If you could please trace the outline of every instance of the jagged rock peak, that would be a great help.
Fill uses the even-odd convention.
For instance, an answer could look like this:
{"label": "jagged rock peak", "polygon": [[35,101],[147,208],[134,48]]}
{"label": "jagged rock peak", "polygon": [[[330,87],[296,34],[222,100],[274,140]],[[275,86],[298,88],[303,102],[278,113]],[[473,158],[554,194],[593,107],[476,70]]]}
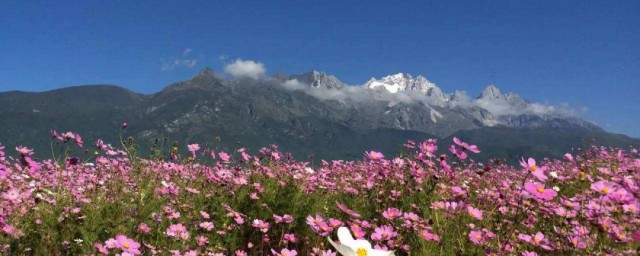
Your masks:
{"label": "jagged rock peak", "polygon": [[478,97],[480,99],[493,99],[498,98],[502,95],[500,91],[495,85],[491,84],[484,89]]}
{"label": "jagged rock peak", "polygon": [[303,83],[310,85],[311,87],[320,88],[335,89],[339,89],[345,87],[346,85],[333,75],[329,75],[322,71],[312,70],[312,71],[299,75],[291,76]]}
{"label": "jagged rock peak", "polygon": [[207,77],[212,78],[216,76],[216,73],[209,67],[205,67],[205,68],[198,72],[192,79],[196,78],[200,78]]}

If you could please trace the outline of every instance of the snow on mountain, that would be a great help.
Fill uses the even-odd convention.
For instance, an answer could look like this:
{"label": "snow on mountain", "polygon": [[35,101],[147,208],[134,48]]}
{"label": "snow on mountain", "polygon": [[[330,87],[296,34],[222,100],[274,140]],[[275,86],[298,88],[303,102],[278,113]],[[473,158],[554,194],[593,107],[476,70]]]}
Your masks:
{"label": "snow on mountain", "polygon": [[336,89],[340,89],[346,87],[347,85],[339,80],[333,75],[329,75],[324,72],[313,70],[304,74],[292,76],[292,79],[297,79],[298,81],[308,85],[314,88]]}
{"label": "snow on mountain", "polygon": [[363,86],[370,89],[384,89],[391,93],[397,93],[403,91],[419,91],[426,94],[429,90],[433,88],[437,88],[436,84],[429,81],[425,78],[421,76],[414,78],[409,74],[401,73],[392,75],[386,76],[379,79],[372,78],[367,82]]}

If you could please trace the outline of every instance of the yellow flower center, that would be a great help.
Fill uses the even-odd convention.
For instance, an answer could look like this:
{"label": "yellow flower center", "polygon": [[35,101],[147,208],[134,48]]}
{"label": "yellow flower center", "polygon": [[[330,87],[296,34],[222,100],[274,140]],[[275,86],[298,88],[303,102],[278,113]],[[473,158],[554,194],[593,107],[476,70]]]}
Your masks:
{"label": "yellow flower center", "polygon": [[481,235],[480,234],[476,234],[475,237],[478,241],[479,240],[481,239]]}
{"label": "yellow flower center", "polygon": [[382,237],[387,237],[388,233],[386,232],[382,232]]}
{"label": "yellow flower center", "polygon": [[363,248],[359,248],[356,252],[356,255],[359,256],[367,256],[368,254],[367,250]]}
{"label": "yellow flower center", "polygon": [[288,253],[286,252],[284,252],[280,255],[284,256],[288,256]]}
{"label": "yellow flower center", "polygon": [[534,240],[534,244],[538,244],[539,243],[541,239],[537,237],[534,237],[533,242]]}
{"label": "yellow flower center", "polygon": [[123,242],[123,246],[125,249],[129,249],[130,247],[130,243],[129,242],[125,242],[124,244]]}
{"label": "yellow flower center", "polygon": [[540,193],[544,192],[544,188],[543,187],[539,187],[538,186],[537,191]]}
{"label": "yellow flower center", "polygon": [[604,187],[601,189],[602,193],[608,194],[607,193],[609,192],[609,188],[608,187]]}
{"label": "yellow flower center", "polygon": [[530,168],[530,169],[532,172],[537,170],[539,168],[535,165],[532,165]]}

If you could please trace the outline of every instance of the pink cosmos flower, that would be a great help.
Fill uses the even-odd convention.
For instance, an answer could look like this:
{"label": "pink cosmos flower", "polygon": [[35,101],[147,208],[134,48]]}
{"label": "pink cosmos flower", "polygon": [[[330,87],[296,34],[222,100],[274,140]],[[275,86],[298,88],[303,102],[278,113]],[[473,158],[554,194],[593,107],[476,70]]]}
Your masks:
{"label": "pink cosmos flower", "polygon": [[63,137],[59,135],[57,131],[53,129],[49,130],[51,131],[52,137],[59,141],[63,141],[64,139]]}
{"label": "pink cosmos flower", "polygon": [[350,209],[344,204],[342,204],[338,202],[336,202],[337,207],[342,211],[351,216],[356,218],[360,218],[361,216],[360,214]]}
{"label": "pink cosmos flower", "polygon": [[280,253],[276,252],[275,250],[271,249],[272,254],[276,256],[295,256],[297,255],[297,251],[295,250],[289,250],[285,248],[286,249],[282,249]]}
{"label": "pink cosmos flower", "polygon": [[476,145],[471,145],[465,142],[460,141],[457,137],[454,137],[453,140],[455,144],[456,144],[465,150],[472,151],[470,152],[476,153],[480,153],[480,151]]}
{"label": "pink cosmos flower", "polygon": [[537,256],[539,255],[535,252],[528,251],[524,251],[522,254],[522,256]]}
{"label": "pink cosmos flower", "polygon": [[593,190],[606,195],[612,192],[613,192],[616,187],[616,184],[608,181],[597,181],[599,182],[592,183],[590,187]]}
{"label": "pink cosmos flower", "polygon": [[185,253],[183,256],[198,256],[198,251],[194,250],[190,250],[186,252]]}
{"label": "pink cosmos flower", "polygon": [[259,219],[255,219],[252,223],[252,226],[257,228],[260,229],[261,232],[266,233],[269,229],[270,228],[270,224],[269,223]]}
{"label": "pink cosmos flower", "polygon": [[287,241],[294,243],[298,242],[299,239],[293,234],[289,233],[287,233],[283,235],[284,240]]}
{"label": "pink cosmos flower", "polygon": [[230,158],[230,155],[225,152],[219,152],[218,155],[223,162],[229,162]]}
{"label": "pink cosmos flower", "polygon": [[525,161],[523,157],[520,162],[520,165],[527,170],[530,171],[533,176],[541,182],[545,182],[548,178],[544,173],[544,168],[537,166],[536,163],[535,159],[529,157],[527,161]]}
{"label": "pink cosmos flower", "polygon": [[382,213],[383,217],[387,219],[392,220],[398,217],[402,217],[402,213],[399,209],[395,208],[389,208]]}
{"label": "pink cosmos flower", "polygon": [[449,150],[459,158],[459,159],[463,160],[467,158],[468,156],[465,151],[469,151],[475,153],[480,153],[480,151],[476,145],[471,145],[465,142],[460,141],[457,137],[454,137],[453,140],[456,145],[450,145]]}
{"label": "pink cosmos flower", "polygon": [[192,155],[192,158],[195,158],[196,156],[196,152],[201,149],[200,148],[199,144],[191,144],[187,146],[188,150]]}
{"label": "pink cosmos flower", "polygon": [[134,255],[138,255],[142,253],[140,251],[139,249],[141,245],[133,240],[123,235],[116,235],[115,239],[118,245],[118,248],[122,250],[124,252],[129,253]]}
{"label": "pink cosmos flower", "polygon": [[484,240],[484,239],[483,235],[481,231],[471,231],[469,234],[469,239],[475,244],[481,244]]}
{"label": "pink cosmos flower", "polygon": [[290,223],[295,219],[290,215],[286,214],[282,216],[276,215],[278,214],[273,214],[274,219],[276,223]]}
{"label": "pink cosmos flower", "polygon": [[544,238],[546,237],[541,232],[537,232],[533,237],[529,235],[525,234],[519,234],[518,237],[521,240],[536,246],[538,246],[546,250],[550,250],[552,248],[548,246],[548,240]]}
{"label": "pink cosmos flower", "polygon": [[150,228],[146,223],[140,223],[137,228],[137,231],[140,233],[145,233],[143,234],[149,233],[151,229]]}
{"label": "pink cosmos flower", "polygon": [[16,188],[12,188],[2,194],[2,197],[7,200],[14,202],[16,202],[19,200],[21,192],[20,193],[20,189]]}
{"label": "pink cosmos flower", "polygon": [[469,206],[468,205],[467,210],[469,214],[469,215],[479,220],[483,220],[483,212],[480,210],[471,206]]}
{"label": "pink cosmos flower", "polygon": [[166,235],[170,237],[179,238],[184,240],[188,240],[190,236],[189,232],[187,231],[186,227],[181,224],[174,224],[169,226],[165,232],[165,236]]}
{"label": "pink cosmos flower", "polygon": [[557,194],[557,192],[552,189],[545,189],[544,184],[535,183],[529,182],[528,181],[525,185],[525,190],[530,193],[534,195],[537,198],[545,200],[552,200]]}
{"label": "pink cosmos flower", "polygon": [[420,151],[424,153],[429,157],[433,157],[435,155],[433,154],[438,148],[436,144],[436,140],[432,139],[428,139],[430,140],[426,140],[419,145],[419,147]]}
{"label": "pink cosmos flower", "polygon": [[31,155],[33,154],[33,150],[22,146],[18,146],[15,148],[18,153],[20,153],[21,156],[26,156]]}
{"label": "pink cosmos flower", "polygon": [[96,243],[95,242],[94,247],[99,251],[97,252],[104,255],[108,255],[109,253],[107,249],[102,244]]}
{"label": "pink cosmos flower", "polygon": [[440,237],[437,235],[433,234],[426,230],[422,230],[420,233],[420,237],[425,240],[427,241],[431,241],[438,242],[440,241]]}
{"label": "pink cosmos flower", "polygon": [[198,245],[198,246],[202,247],[206,246],[209,242],[209,239],[207,237],[203,236],[198,236],[196,237],[196,241]]}
{"label": "pink cosmos flower", "polygon": [[397,236],[397,235],[396,231],[395,233],[393,227],[387,225],[383,225],[383,226],[378,227],[373,231],[375,232],[371,235],[371,239],[375,241],[385,240],[389,240]]}
{"label": "pink cosmos flower", "polygon": [[76,133],[74,138],[78,146],[82,148],[83,147],[83,143],[82,139],[80,135]]}
{"label": "pink cosmos flower", "polygon": [[119,245],[115,238],[111,238],[106,241],[105,242],[105,246],[110,249],[118,248]]}
{"label": "pink cosmos flower", "polygon": [[365,156],[369,159],[373,161],[376,161],[384,159],[384,155],[382,153],[374,151],[369,151],[365,153]]}
{"label": "pink cosmos flower", "polygon": [[570,162],[574,162],[574,158],[570,153],[566,153],[564,156],[564,159]]}
{"label": "pink cosmos flower", "polygon": [[212,231],[210,230],[214,229],[214,224],[211,222],[203,222],[199,224],[199,227],[208,231]]}

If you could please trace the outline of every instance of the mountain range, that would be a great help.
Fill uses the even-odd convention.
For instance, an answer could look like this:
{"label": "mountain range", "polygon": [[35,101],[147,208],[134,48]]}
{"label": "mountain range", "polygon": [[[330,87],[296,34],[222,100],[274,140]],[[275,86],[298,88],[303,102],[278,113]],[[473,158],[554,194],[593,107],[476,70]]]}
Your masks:
{"label": "mountain range", "polygon": [[254,151],[274,143],[300,160],[311,156],[315,159],[359,159],[365,150],[377,150],[391,155],[402,150],[402,144],[409,139],[419,141],[429,138],[437,138],[443,151],[455,136],[478,145],[482,151],[476,158],[481,160],[494,157],[515,161],[523,156],[557,157],[578,147],[586,147],[593,144],[619,147],[640,146],[640,140],[623,135],[609,133],[591,122],[585,120],[569,108],[533,103],[514,93],[503,93],[495,85],[489,85],[476,97],[470,97],[463,91],[447,93],[423,76],[416,77],[403,73],[372,79],[361,85],[347,85],[334,76],[317,71],[296,75],[277,74],[271,77],[258,79],[244,78],[227,78],[206,67],[189,80],[172,84],[154,94],[141,94],[113,85],[87,85],[63,88],[44,92],[30,92],[14,91],[0,93],[0,143],[11,148],[21,144],[31,147],[45,156],[51,155],[49,129],[78,132],[89,142],[100,138],[113,145],[118,142],[121,124],[126,121],[130,125],[124,132],[125,136],[134,138],[145,152],[155,142],[164,142],[167,147],[175,141],[183,148],[188,143],[198,143],[229,151],[244,147]]}

